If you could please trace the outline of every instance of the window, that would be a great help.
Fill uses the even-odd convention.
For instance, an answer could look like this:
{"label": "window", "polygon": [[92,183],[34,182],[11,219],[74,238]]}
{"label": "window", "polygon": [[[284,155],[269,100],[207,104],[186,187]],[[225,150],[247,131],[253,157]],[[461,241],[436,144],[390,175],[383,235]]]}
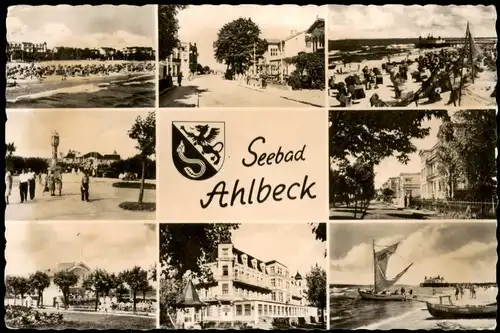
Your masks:
{"label": "window", "polygon": [[223,248],[222,251],[222,255],[223,257],[227,257],[229,254],[229,249],[225,248]]}
{"label": "window", "polygon": [[251,305],[249,304],[245,304],[244,306],[245,316],[251,316]]}
{"label": "window", "polygon": [[229,292],[229,286],[226,282],[225,284],[222,284],[222,293],[223,295],[227,295]]}
{"label": "window", "polygon": [[278,308],[277,315],[280,316],[281,314],[281,307],[278,306]]}
{"label": "window", "polygon": [[210,318],[213,314],[213,306],[209,306],[208,309],[208,315]]}
{"label": "window", "polygon": [[263,309],[262,304],[258,304],[258,314],[261,315],[262,315]]}
{"label": "window", "polygon": [[223,274],[221,275],[226,276],[230,275],[228,274],[229,272],[228,265],[224,265],[222,266]]}
{"label": "window", "polygon": [[241,305],[236,305],[236,315],[238,316],[242,316],[243,314],[243,306]]}
{"label": "window", "polygon": [[264,304],[264,316],[267,316],[267,304]]}
{"label": "window", "polygon": [[234,275],[235,273],[235,279],[238,279],[238,269],[235,269]]}
{"label": "window", "polygon": [[276,301],[276,292],[272,292],[272,298],[270,298],[274,301]]}
{"label": "window", "polygon": [[274,274],[275,272],[275,268],[273,265],[270,269],[271,274]]}
{"label": "window", "polygon": [[276,286],[276,283],[275,278],[272,278],[271,281],[271,286],[274,287]]}

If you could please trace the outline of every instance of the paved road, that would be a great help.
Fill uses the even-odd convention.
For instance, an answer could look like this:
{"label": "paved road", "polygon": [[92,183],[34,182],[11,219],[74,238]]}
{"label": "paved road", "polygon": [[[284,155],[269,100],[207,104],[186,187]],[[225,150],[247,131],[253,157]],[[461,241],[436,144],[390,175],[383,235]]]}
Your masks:
{"label": "paved road", "polygon": [[[90,183],[90,202],[81,201],[80,190],[80,177],[66,174],[63,177],[63,183],[62,196],[51,196],[47,193],[42,193],[43,186],[37,182],[35,200],[21,203],[18,186],[14,183],[10,199],[5,211],[5,220],[16,220],[20,221],[41,220],[154,220],[156,216],[155,212],[136,212],[123,210],[118,206],[121,202],[128,201],[135,201],[138,199],[139,189],[128,189],[112,187],[112,183],[120,181],[117,179],[91,178]],[[156,190],[145,190],[144,197],[144,202],[156,202]]]}
{"label": "paved road", "polygon": [[204,75],[182,83],[186,86],[178,87],[160,96],[160,107],[264,107],[308,107],[309,105],[283,98],[275,94],[253,90],[239,85],[234,81],[225,80],[221,77],[216,75]]}

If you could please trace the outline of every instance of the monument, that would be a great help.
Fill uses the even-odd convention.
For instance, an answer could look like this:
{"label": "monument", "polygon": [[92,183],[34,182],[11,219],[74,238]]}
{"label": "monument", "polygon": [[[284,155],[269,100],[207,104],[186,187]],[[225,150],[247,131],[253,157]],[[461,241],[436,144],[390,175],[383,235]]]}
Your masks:
{"label": "monument", "polygon": [[54,130],[51,138],[52,154],[50,166],[51,170],[54,171],[56,170],[58,154],[58,148],[60,140],[59,134],[58,134],[56,130]]}

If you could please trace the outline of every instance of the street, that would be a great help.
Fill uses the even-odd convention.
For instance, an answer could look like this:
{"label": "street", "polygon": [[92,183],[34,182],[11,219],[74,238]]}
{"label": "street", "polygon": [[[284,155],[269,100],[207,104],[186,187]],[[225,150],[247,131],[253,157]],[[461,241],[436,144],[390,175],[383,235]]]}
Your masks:
{"label": "street", "polygon": [[310,107],[317,103],[324,104],[324,92],[318,91],[305,91],[294,92],[284,91],[281,93],[269,88],[258,92],[258,88],[252,88],[239,85],[236,81],[224,80],[221,76],[215,75],[205,75],[197,77],[190,81],[184,80],[181,87],[176,87],[160,96],[159,101],[160,107],[270,107]]}
{"label": "street", "polygon": [[[19,220],[23,221],[36,220],[155,220],[155,212],[139,212],[124,210],[117,206],[123,201],[137,201],[139,194],[139,189],[116,188],[111,185],[119,179],[99,178],[90,178],[89,202],[81,201],[80,184],[81,176],[70,174],[64,174],[63,179],[62,196],[52,196],[48,193],[43,193],[43,185],[37,182],[35,200],[29,200],[24,203],[20,203],[19,188],[15,180],[9,200],[10,202],[5,211],[5,220]],[[144,190],[144,202],[156,202],[155,190]]]}
{"label": "street", "polygon": [[[397,219],[426,219],[431,217],[430,215],[422,213],[422,214],[417,211],[410,209],[404,209],[389,205],[383,202],[374,200],[370,204],[363,220]],[[352,203],[350,208],[344,205],[340,206],[341,205],[329,209],[330,220],[350,220],[354,219],[354,203]],[[442,219],[447,217],[432,215],[432,219]],[[361,212],[357,212],[356,219],[360,219]]]}

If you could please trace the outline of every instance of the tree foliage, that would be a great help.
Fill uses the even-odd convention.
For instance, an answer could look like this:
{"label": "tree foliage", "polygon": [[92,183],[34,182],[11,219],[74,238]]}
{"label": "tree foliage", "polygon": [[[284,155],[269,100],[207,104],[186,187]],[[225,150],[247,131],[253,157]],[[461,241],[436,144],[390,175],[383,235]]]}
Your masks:
{"label": "tree foliage", "polygon": [[326,289],[327,282],[326,279],[326,271],[317,264],[316,264],[306,276],[306,280],[307,286],[306,295],[309,302],[314,306],[321,310],[321,322],[324,323],[324,311],[326,307],[327,298]]}
{"label": "tree foliage", "polygon": [[147,157],[156,154],[156,121],[155,112],[149,112],[145,118],[138,116],[132,127],[128,133],[129,137],[137,141],[136,149],[139,149],[142,164],[141,173],[141,183],[138,202],[141,204],[143,203],[145,175]]}
{"label": "tree foliage", "polygon": [[300,88],[317,89],[324,89],[325,85],[325,67],[324,52],[314,52],[308,53],[302,52],[292,58],[288,58],[284,61],[295,65],[296,69],[292,72],[291,77],[295,77],[300,83]]}
{"label": "tree foliage", "polygon": [[40,307],[43,303],[43,291],[50,286],[51,280],[50,282],[50,278],[47,273],[40,271],[38,271],[31,275],[30,275],[29,279],[30,285],[32,290],[36,292],[38,296],[37,302],[37,306]]}
{"label": "tree foliage", "polygon": [[224,63],[233,73],[242,74],[252,65],[255,50],[255,57],[256,61],[261,58],[267,50],[267,42],[260,38],[261,31],[257,24],[250,19],[240,18],[231,22],[224,24],[218,33],[217,40],[213,43],[215,58],[219,63]]}
{"label": "tree foliage", "polygon": [[62,270],[55,273],[53,280],[54,284],[58,286],[63,294],[63,298],[65,307],[67,309],[69,302],[70,287],[75,286],[78,282],[78,276],[74,272],[66,270]]}
{"label": "tree foliage", "polygon": [[24,296],[29,292],[32,290],[31,284],[29,279],[24,277],[14,276],[7,276],[6,281],[6,291],[10,291],[14,296],[15,298],[18,294],[21,298],[21,302],[23,302]]}
{"label": "tree foliage", "polygon": [[174,48],[176,48],[179,44],[178,34],[179,26],[177,15],[179,11],[186,8],[186,5],[165,4],[163,5],[158,5],[158,20],[159,58],[161,60],[165,59],[171,55]]}
{"label": "tree foliage", "polygon": [[11,156],[6,159],[6,163],[7,167],[14,172],[19,172],[23,169],[31,168],[33,172],[37,173],[46,172],[49,166],[49,159],[45,158],[33,157],[29,157]]}
{"label": "tree foliage", "polygon": [[194,277],[204,277],[209,278],[209,273],[203,270],[202,264],[208,261],[215,259],[214,255],[219,243],[229,242],[231,238],[231,231],[238,228],[239,224],[196,224],[191,223],[187,224],[164,224],[160,226],[160,262],[162,266],[162,275],[166,277],[171,277],[180,280],[188,270]]}
{"label": "tree foliage", "polygon": [[97,311],[99,299],[99,294],[109,295],[110,291],[116,288],[120,283],[118,277],[114,274],[110,274],[104,270],[100,269],[96,269],[84,280],[83,285],[84,288],[95,293],[95,311]]}
{"label": "tree foliage", "polygon": [[362,163],[369,162],[376,165],[383,159],[394,155],[400,162],[406,164],[409,160],[409,156],[418,150],[412,142],[413,139],[422,139],[429,135],[431,127],[423,127],[422,123],[435,117],[443,119],[450,119],[446,110],[390,110],[385,112],[373,111],[360,111],[356,112],[346,111],[330,111],[330,143],[329,148],[330,156],[336,163],[347,159],[347,155],[357,159]]}

